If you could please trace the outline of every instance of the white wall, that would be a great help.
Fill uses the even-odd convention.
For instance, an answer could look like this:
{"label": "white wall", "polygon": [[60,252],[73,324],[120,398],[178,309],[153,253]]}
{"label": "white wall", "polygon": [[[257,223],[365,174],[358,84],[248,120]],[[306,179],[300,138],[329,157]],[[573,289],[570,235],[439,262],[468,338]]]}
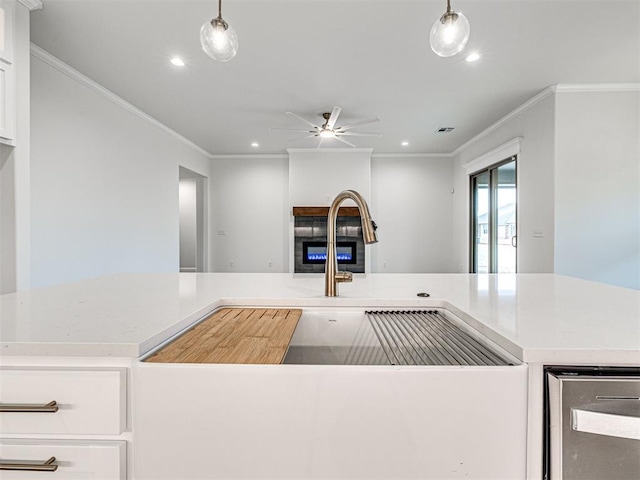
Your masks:
{"label": "white wall", "polygon": [[452,261],[453,245],[452,237],[453,217],[453,196],[451,192],[452,185],[453,159],[445,157],[423,157],[413,158],[385,156],[381,157],[372,158],[371,178],[372,184],[371,213],[379,228],[378,233],[379,242],[369,248],[371,259],[371,271],[375,273],[439,273],[456,271]]}
{"label": "white wall", "polygon": [[[346,149],[336,148],[326,149],[289,149],[289,190],[290,206],[329,206],[337,194],[344,190],[350,189],[358,191],[369,202],[371,189],[371,149],[353,148]],[[343,205],[356,205],[350,201],[344,201]]]}
{"label": "white wall", "polygon": [[[554,264],[553,244],[554,240],[554,144],[555,133],[554,116],[555,109],[553,94],[545,94],[544,98],[523,109],[506,121],[495,127],[463,147],[455,156],[454,177],[455,194],[453,211],[454,225],[453,229],[454,247],[454,261],[459,271],[469,272],[469,173],[464,165],[517,137],[522,137],[521,150],[518,156],[518,196],[517,200],[518,242],[518,272],[523,273],[538,273],[553,272]],[[542,237],[533,237],[533,231],[542,231]]]}
{"label": "white wall", "polygon": [[262,158],[254,156],[245,158],[218,158],[211,161],[210,197],[211,225],[211,250],[210,255],[213,272],[289,272],[288,238],[291,213],[289,208],[288,179],[288,161],[286,157],[272,158]]}
{"label": "white wall", "polygon": [[196,272],[196,266],[197,228],[197,191],[195,178],[181,178],[179,182],[179,228],[180,250],[180,270],[187,272]]}
{"label": "white wall", "polygon": [[178,176],[179,164],[208,177],[209,161],[204,155],[150,122],[90,88],[66,67],[62,71],[32,54],[31,117],[32,134],[31,177],[32,283],[33,287],[49,285],[113,273],[178,271],[179,261]]}
{"label": "white wall", "polygon": [[640,289],[640,93],[636,91],[590,92],[565,92],[561,90],[556,94],[555,243],[555,273]]}

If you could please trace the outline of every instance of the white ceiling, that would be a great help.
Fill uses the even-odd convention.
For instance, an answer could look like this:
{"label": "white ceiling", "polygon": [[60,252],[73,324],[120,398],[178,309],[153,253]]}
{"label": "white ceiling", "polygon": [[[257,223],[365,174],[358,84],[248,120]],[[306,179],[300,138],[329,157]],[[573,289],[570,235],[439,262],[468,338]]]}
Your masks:
{"label": "white ceiling", "polygon": [[[317,139],[287,145],[285,141],[299,137],[299,133],[273,130],[269,127],[304,128],[304,124],[285,114],[289,110],[320,124],[320,114],[338,105],[343,108],[338,125],[377,115],[382,121],[355,130],[383,132],[383,138],[348,137],[360,147],[372,147],[375,153],[449,153],[551,84],[564,83],[640,82],[640,0],[452,0],[453,9],[465,13],[471,25],[471,40],[462,55],[442,59],[431,52],[428,39],[431,24],[446,10],[446,0],[223,0],[223,16],[239,34],[239,55],[228,63],[214,62],[199,49],[199,30],[202,24],[217,15],[217,0],[44,0],[44,9],[32,12],[31,41],[213,154],[280,154],[290,147],[316,147]],[[474,63],[464,62],[465,52],[478,51],[483,59]],[[168,62],[173,55],[183,57],[187,67],[177,69]],[[456,127],[452,133],[435,134],[437,127]],[[322,147],[345,147],[333,140]],[[407,148],[399,146],[403,139],[411,143]],[[257,140],[259,148],[249,146]]]}

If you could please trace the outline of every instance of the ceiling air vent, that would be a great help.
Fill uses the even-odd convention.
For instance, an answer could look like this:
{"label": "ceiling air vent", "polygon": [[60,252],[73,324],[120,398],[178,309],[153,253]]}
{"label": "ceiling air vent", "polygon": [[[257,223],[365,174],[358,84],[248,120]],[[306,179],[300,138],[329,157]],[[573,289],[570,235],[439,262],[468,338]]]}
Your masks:
{"label": "ceiling air vent", "polygon": [[455,127],[439,127],[441,128],[437,129],[435,133],[448,133],[455,129],[453,128]]}

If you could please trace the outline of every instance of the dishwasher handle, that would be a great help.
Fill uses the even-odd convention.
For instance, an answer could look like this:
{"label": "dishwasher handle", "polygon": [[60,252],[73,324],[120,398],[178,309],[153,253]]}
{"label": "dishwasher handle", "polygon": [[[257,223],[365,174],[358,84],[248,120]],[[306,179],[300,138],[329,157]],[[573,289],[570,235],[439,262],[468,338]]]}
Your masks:
{"label": "dishwasher handle", "polygon": [[582,432],[622,438],[640,440],[640,398],[610,397],[609,399],[578,407],[571,407],[571,425],[573,430]]}

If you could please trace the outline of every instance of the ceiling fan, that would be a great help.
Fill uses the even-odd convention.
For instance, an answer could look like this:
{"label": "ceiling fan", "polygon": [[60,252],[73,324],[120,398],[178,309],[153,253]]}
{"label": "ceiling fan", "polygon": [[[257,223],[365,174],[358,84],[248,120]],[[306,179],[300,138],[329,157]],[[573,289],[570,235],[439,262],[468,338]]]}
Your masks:
{"label": "ceiling fan", "polygon": [[304,130],[302,129],[296,129],[280,128],[284,130],[308,133],[306,135],[286,142],[287,144],[315,137],[319,137],[318,149],[326,139],[334,139],[351,147],[357,146],[341,137],[348,136],[358,136],[381,137],[383,133],[355,132],[351,131],[352,128],[379,121],[378,117],[371,118],[340,126],[335,126],[341,111],[341,107],[334,107],[331,113],[327,112],[322,114],[324,121],[322,125],[317,125],[298,115],[292,112],[286,112],[286,114],[293,116],[308,125],[311,129]]}

